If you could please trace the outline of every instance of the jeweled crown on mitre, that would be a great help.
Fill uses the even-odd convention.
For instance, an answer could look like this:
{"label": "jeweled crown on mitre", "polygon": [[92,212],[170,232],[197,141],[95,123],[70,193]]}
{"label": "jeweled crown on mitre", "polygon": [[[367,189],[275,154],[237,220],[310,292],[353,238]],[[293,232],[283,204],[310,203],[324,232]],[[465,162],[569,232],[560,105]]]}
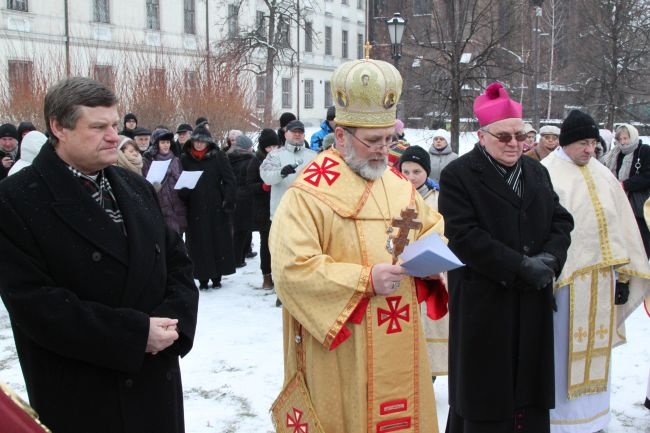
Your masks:
{"label": "jeweled crown on mitre", "polygon": [[331,83],[332,97],[336,106],[336,124],[342,126],[372,128],[380,128],[391,127],[395,125],[397,104],[400,98],[402,89],[402,78],[398,70],[388,62],[366,58],[364,59],[349,61],[339,66],[333,73]]}

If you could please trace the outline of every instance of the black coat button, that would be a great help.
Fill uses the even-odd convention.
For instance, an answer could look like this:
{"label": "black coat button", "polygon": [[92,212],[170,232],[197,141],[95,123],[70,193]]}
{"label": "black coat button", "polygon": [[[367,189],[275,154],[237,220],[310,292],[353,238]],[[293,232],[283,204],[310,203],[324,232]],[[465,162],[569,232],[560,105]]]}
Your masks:
{"label": "black coat button", "polygon": [[133,380],[131,379],[126,379],[124,383],[125,385],[125,387],[130,388],[133,386]]}
{"label": "black coat button", "polygon": [[523,250],[524,253],[528,253],[530,250],[531,249],[527,246],[525,246],[524,245]]}
{"label": "black coat button", "polygon": [[170,371],[166,373],[166,379],[170,381],[171,381],[173,377],[173,373]]}
{"label": "black coat button", "polygon": [[92,253],[91,257],[94,262],[98,262],[102,259],[102,255],[100,252],[96,251]]}

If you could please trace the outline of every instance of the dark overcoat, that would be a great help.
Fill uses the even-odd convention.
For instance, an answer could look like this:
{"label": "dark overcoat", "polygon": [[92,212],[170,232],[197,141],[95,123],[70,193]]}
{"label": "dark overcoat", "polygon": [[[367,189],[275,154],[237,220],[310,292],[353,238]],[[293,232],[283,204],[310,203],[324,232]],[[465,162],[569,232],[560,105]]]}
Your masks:
{"label": "dark overcoat", "polygon": [[235,264],[231,225],[229,212],[234,211],[236,195],[236,184],[230,163],[225,153],[218,149],[214,143],[209,143],[210,149],[202,159],[195,158],[190,152],[191,140],[187,140],[181,160],[183,171],[204,171],[194,189],[181,191],[179,195],[187,204],[187,217],[186,242],[189,254],[194,264],[194,278],[201,280],[205,280],[235,273]]}
{"label": "dark overcoat", "polygon": [[[178,357],[187,354],[192,345],[197,318],[198,294],[192,278],[192,266],[179,236],[166,227],[154,190],[142,177],[118,167],[104,168],[123,217],[126,233],[112,221],[55,153],[51,144],[47,143],[30,166],[0,183],[0,293],[9,313],[18,354],[31,404],[54,433],[184,432],[183,397]],[[177,318],[180,337],[173,345],[155,355],[145,354],[151,316]]]}
{"label": "dark overcoat", "polygon": [[234,229],[242,231],[251,230],[252,224],[252,199],[250,191],[246,186],[246,175],[248,165],[254,154],[250,151],[236,148],[227,154],[236,180],[236,205],[232,220]]}
{"label": "dark overcoat", "polygon": [[512,418],[515,408],[531,405],[548,409],[554,406],[553,327],[553,302],[551,285],[538,291],[524,285],[517,276],[524,255],[532,256],[543,251],[551,253],[558,258],[561,268],[565,262],[573,223],[572,217],[559,203],[547,171],[539,162],[529,158],[521,158],[523,174],[523,197],[519,198],[479,149],[475,149],[451,163],[442,171],[440,182],[439,210],[445,220],[445,232],[450,248],[466,266],[448,272],[450,325],[449,346],[449,404],[461,417],[474,421],[494,421]]}
{"label": "dark overcoat", "polygon": [[264,183],[260,175],[260,167],[267,154],[263,149],[258,149],[253,157],[248,164],[246,178],[246,184],[252,199],[252,224],[251,229],[254,231],[268,231],[271,225],[270,212],[270,191],[266,191],[261,187]]}

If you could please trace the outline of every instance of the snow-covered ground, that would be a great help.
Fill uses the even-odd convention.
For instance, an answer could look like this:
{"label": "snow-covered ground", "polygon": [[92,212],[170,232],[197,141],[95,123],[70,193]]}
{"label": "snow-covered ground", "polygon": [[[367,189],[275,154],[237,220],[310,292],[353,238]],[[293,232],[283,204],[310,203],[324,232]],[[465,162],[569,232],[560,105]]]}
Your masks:
{"label": "snow-covered ground", "polygon": [[[274,306],[276,298],[273,292],[260,289],[262,279],[257,256],[234,275],[223,277],[221,289],[201,292],[197,331],[193,350],[181,362],[185,395],[186,428],[188,433],[262,433],[273,432],[268,409],[282,386],[283,376],[282,333],[281,309]],[[650,411],[642,407],[650,365],[650,320],[643,309],[639,307],[627,322],[628,344],[615,349],[613,357],[612,421],[606,433],[650,433]],[[24,383],[17,358],[6,310],[0,304],[0,379],[26,398]],[[440,377],[435,384],[439,423],[443,432],[447,413],[447,377]],[[256,235],[253,242],[259,246]]]}

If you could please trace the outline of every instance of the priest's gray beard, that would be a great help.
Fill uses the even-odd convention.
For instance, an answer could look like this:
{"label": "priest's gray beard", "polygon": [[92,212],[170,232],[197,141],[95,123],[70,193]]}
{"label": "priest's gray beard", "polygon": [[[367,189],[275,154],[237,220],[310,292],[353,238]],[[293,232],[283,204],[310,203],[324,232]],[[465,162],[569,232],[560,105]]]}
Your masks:
{"label": "priest's gray beard", "polygon": [[[346,143],[344,155],[344,160],[353,171],[365,179],[373,181],[380,178],[386,170],[388,158],[384,155],[379,154],[369,156],[368,159],[364,159],[360,158],[350,140]],[[370,164],[374,163],[374,167]]]}

